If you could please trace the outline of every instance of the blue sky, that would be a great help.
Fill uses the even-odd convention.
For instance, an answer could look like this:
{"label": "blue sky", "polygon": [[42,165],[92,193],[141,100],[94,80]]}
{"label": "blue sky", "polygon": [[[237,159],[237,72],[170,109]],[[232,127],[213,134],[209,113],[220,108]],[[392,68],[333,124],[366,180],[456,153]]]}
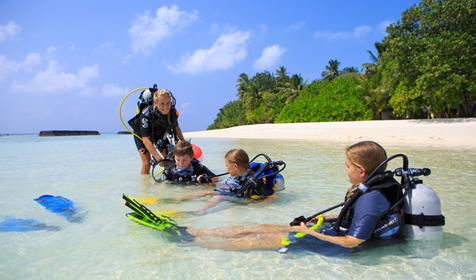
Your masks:
{"label": "blue sky", "polygon": [[[41,130],[66,129],[98,130],[102,132],[115,132],[123,129],[118,113],[119,104],[128,91],[140,87],[148,87],[155,83],[172,91],[177,99],[177,107],[181,114],[180,125],[184,131],[202,130],[212,123],[221,107],[228,102],[236,99],[236,81],[241,72],[250,76],[265,70],[273,72],[280,66],[285,66],[289,74],[299,73],[308,82],[318,79],[329,59],[338,59],[343,67],[359,67],[370,60],[367,50],[374,50],[374,43],[383,40],[388,23],[399,21],[401,13],[418,1],[321,1],[90,1],[33,1],[1,0],[0,6],[0,133],[35,133]],[[134,94],[126,101],[123,114],[126,119],[132,117],[138,94]]]}

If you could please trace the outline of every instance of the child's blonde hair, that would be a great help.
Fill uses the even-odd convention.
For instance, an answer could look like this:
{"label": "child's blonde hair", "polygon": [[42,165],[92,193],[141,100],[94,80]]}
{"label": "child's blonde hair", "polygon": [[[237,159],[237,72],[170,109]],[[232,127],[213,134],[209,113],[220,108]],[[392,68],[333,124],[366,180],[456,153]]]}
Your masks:
{"label": "child's blonde hair", "polygon": [[[377,143],[372,141],[361,141],[350,146],[346,148],[345,152],[346,156],[351,162],[360,166],[364,169],[367,174],[371,173],[380,163],[387,159],[387,154],[383,147]],[[383,173],[385,170],[387,165],[385,164],[380,167],[376,173]]]}
{"label": "child's blonde hair", "polygon": [[233,149],[228,151],[225,155],[225,159],[230,162],[233,163],[237,164],[240,168],[247,169],[249,165],[249,159],[248,155],[244,150],[240,149]]}

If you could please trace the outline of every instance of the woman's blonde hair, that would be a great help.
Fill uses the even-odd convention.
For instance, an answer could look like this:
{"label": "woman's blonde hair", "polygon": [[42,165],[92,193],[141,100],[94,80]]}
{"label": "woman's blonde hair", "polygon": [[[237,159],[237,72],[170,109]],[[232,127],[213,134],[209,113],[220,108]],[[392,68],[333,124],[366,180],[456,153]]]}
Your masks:
{"label": "woman's blonde hair", "polygon": [[[155,109],[155,102],[157,102],[157,100],[163,96],[168,96],[172,107],[172,94],[170,90],[166,89],[160,89],[156,91],[155,91],[153,95],[153,106]],[[171,122],[170,111],[169,112],[167,115],[167,120],[170,126]]]}
{"label": "woman's blonde hair", "polygon": [[248,155],[244,150],[240,149],[233,149],[228,151],[225,155],[225,159],[230,162],[236,164],[240,167],[244,169],[247,169],[249,165],[249,159]]}
{"label": "woman's blonde hair", "polygon": [[[345,152],[346,156],[352,163],[362,167],[368,175],[370,173],[381,163],[387,159],[387,154],[383,147],[377,143],[372,141],[363,141],[354,144],[346,148]],[[383,173],[386,168],[386,164],[383,164],[375,173]]]}
{"label": "woman's blonde hair", "polygon": [[159,98],[163,96],[168,96],[171,100],[172,98],[172,94],[170,90],[166,89],[160,89],[156,91],[155,91],[153,95],[153,101],[156,102]]}

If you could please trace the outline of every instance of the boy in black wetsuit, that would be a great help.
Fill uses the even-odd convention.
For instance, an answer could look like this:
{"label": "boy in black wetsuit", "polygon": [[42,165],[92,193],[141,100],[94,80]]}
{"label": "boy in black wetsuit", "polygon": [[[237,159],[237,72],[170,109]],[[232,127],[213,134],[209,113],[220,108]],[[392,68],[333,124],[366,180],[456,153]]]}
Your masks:
{"label": "boy in black wetsuit", "polygon": [[175,163],[170,164],[165,170],[163,174],[163,179],[174,183],[181,184],[200,184],[207,183],[211,182],[211,178],[216,176],[215,174],[202,164],[198,160],[194,158],[194,154],[192,146],[189,142],[185,141],[178,141],[175,147],[174,152],[174,159]]}

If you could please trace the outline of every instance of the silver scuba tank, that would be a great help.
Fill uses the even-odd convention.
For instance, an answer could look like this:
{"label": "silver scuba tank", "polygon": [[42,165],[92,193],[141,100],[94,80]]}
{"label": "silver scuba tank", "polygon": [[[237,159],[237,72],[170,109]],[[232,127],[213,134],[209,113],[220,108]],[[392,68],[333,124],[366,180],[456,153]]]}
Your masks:
{"label": "silver scuba tank", "polygon": [[138,105],[139,107],[149,105],[147,104],[151,104],[152,98],[152,93],[148,88],[141,93],[139,98]]}
{"label": "silver scuba tank", "polygon": [[276,174],[275,182],[273,187],[275,191],[281,191],[285,189],[285,181],[283,175],[282,176],[279,172],[278,174]]}
{"label": "silver scuba tank", "polygon": [[405,190],[404,209],[404,219],[405,223],[403,229],[403,231],[405,238],[418,240],[423,239],[432,238],[442,233],[442,227],[444,224],[444,217],[441,211],[441,205],[440,200],[436,192],[426,185],[421,180],[416,179],[411,188]]}

